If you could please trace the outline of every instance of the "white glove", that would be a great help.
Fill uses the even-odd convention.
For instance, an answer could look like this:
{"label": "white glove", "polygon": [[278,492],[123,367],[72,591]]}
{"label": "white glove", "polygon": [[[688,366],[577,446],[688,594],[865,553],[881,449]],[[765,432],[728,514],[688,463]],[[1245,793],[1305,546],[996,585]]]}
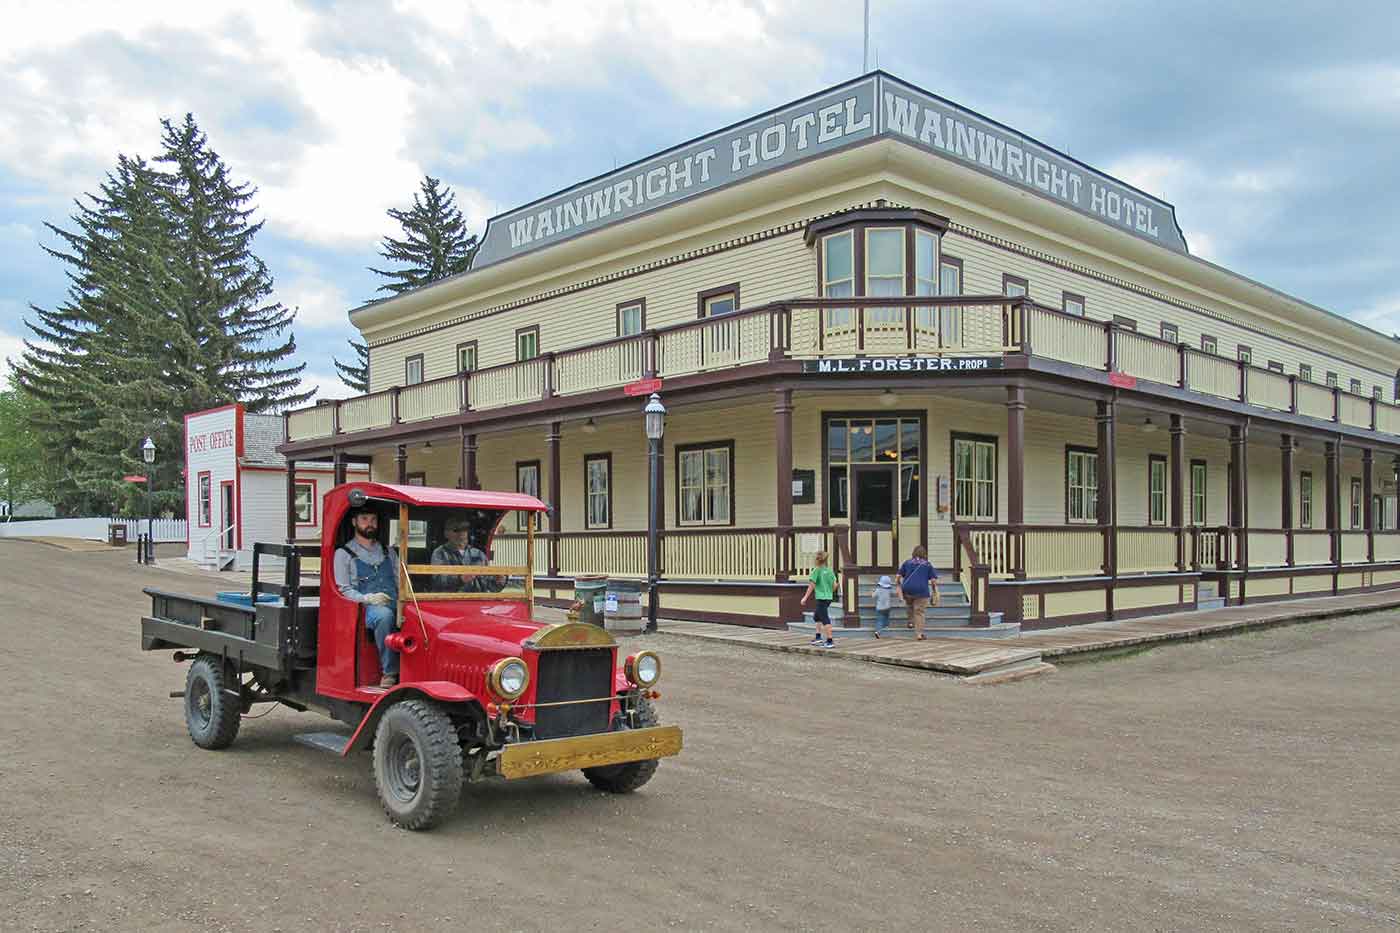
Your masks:
{"label": "white glove", "polygon": [[393,601],[391,597],[385,593],[372,593],[365,596],[365,603],[368,605],[385,606],[390,605]]}

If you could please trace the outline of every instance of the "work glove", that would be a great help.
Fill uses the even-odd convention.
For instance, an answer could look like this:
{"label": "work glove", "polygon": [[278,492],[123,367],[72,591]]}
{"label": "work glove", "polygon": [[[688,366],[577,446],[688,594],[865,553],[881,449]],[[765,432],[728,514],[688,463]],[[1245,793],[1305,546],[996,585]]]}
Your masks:
{"label": "work glove", "polygon": [[385,593],[372,593],[365,596],[365,603],[368,605],[385,606],[390,605],[393,601],[391,597]]}

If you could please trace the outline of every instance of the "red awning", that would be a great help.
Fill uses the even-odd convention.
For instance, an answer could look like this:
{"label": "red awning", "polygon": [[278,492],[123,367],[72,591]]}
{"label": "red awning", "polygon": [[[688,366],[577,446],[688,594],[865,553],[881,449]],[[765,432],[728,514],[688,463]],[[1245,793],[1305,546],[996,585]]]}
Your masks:
{"label": "red awning", "polygon": [[422,506],[446,506],[504,510],[547,511],[545,504],[535,497],[520,493],[375,483],[371,482],[355,482],[341,488],[347,492],[352,489],[360,489],[373,498],[387,498]]}

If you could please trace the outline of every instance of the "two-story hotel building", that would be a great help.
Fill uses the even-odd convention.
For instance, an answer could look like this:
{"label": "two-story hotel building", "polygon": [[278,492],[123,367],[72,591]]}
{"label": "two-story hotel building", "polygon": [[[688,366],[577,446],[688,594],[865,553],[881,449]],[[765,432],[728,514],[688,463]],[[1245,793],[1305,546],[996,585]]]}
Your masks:
{"label": "two-story hotel building", "polygon": [[[349,312],[370,348],[370,394],[288,413],[287,459],[371,463],[374,479],[537,492],[554,507],[534,557],[546,597],[563,598],[577,573],[645,577],[649,478],[641,409],[653,389],[668,409],[661,467],[660,615],[780,625],[801,615],[796,600],[815,551],[828,550],[844,576],[848,607],[860,579],[889,572],[917,543],[967,588],[973,626],[999,620],[1031,627],[1241,602],[1400,586],[1394,495],[1400,436],[1396,340],[1191,255],[1170,205],[1013,130],[878,71],[697,139],[490,220],[471,271]],[[496,559],[524,557],[522,538],[510,528],[495,540]]]}

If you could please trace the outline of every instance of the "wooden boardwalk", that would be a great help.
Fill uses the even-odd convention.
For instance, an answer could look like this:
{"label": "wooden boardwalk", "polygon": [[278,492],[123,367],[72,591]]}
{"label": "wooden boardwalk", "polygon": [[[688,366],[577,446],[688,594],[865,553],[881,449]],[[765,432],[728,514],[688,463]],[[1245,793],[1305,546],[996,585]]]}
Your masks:
{"label": "wooden boardwalk", "polygon": [[810,634],[712,623],[662,620],[661,633],[782,652],[828,656],[839,659],[901,666],[957,676],[970,683],[1000,683],[1054,670],[1049,660],[1065,661],[1163,642],[1195,639],[1400,607],[1400,589],[1373,593],[1285,601],[1048,629],[1006,639],[930,638],[922,642],[906,639],[876,639],[865,636],[837,636],[835,649],[813,647]]}

